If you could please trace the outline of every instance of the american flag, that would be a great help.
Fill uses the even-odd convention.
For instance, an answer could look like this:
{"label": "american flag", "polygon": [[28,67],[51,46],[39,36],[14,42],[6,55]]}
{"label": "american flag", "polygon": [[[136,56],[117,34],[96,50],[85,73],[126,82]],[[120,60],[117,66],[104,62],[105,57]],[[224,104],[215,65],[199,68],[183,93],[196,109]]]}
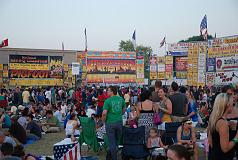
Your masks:
{"label": "american flag", "polygon": [[58,144],[54,145],[54,159],[57,160],[79,160],[80,158],[80,148],[79,143],[73,143],[69,144],[65,144],[59,145],[61,144],[57,145]]}
{"label": "american flag", "polygon": [[166,42],[165,37],[164,37],[160,44],[160,49]]}
{"label": "american flag", "polygon": [[207,16],[205,15],[201,22],[200,27],[200,32],[204,39],[205,40],[207,40],[208,33],[207,30]]}
{"label": "american flag", "polygon": [[132,37],[132,43],[135,51],[136,49],[136,30],[134,30]]}
{"label": "american flag", "polygon": [[0,48],[7,47],[8,45],[8,39],[4,39],[1,43],[0,41]]}

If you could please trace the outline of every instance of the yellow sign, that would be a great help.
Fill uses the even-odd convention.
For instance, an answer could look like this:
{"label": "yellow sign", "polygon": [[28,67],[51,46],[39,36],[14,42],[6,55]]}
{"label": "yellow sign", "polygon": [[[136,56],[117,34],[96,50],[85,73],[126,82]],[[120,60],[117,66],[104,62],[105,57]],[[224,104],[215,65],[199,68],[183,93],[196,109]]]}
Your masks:
{"label": "yellow sign", "polygon": [[63,80],[61,79],[10,79],[10,83],[9,81],[10,86],[57,86],[55,85],[59,86],[62,86],[63,84]]}
{"label": "yellow sign", "polygon": [[166,56],[165,59],[165,64],[173,64],[173,56]]}
{"label": "yellow sign", "polygon": [[3,70],[3,64],[0,64],[0,70]]}
{"label": "yellow sign", "polygon": [[35,64],[25,63],[27,64],[21,63],[10,63],[9,68],[9,69],[24,70],[49,70],[49,65],[47,64]]}
{"label": "yellow sign", "polygon": [[158,79],[165,79],[165,72],[158,72]]}

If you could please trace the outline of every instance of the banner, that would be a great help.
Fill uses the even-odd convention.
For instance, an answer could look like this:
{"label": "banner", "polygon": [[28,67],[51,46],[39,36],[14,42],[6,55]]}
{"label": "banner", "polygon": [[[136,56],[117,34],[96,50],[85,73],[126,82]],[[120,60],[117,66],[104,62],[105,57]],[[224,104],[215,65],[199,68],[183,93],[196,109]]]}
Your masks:
{"label": "banner", "polygon": [[187,72],[176,72],[176,78],[179,79],[187,79]]}
{"label": "banner", "polygon": [[137,70],[136,71],[137,79],[144,79],[144,58],[140,59],[137,58],[136,63]]}
{"label": "banner", "polygon": [[34,79],[29,78],[25,79],[10,79],[9,85],[12,86],[62,86],[63,84],[63,79]]}
{"label": "banner", "polygon": [[164,80],[165,78],[165,72],[158,72],[158,79],[160,80]]}
{"label": "banner", "polygon": [[160,73],[161,75],[163,71],[164,74],[165,70],[165,57],[158,57],[158,72],[162,72]]}
{"label": "banner", "polygon": [[124,74],[88,74],[87,77],[87,82],[90,83],[136,83],[136,75]]}
{"label": "banner", "polygon": [[215,72],[216,70],[216,58],[207,58],[207,62],[206,65],[207,63],[206,70],[208,72]]}
{"label": "banner", "polygon": [[9,73],[10,78],[49,78],[49,71],[43,70],[10,70]]}
{"label": "banner", "polygon": [[215,78],[215,84],[218,85],[223,85],[235,83],[238,83],[238,74],[235,72],[217,72]]}
{"label": "banner", "polygon": [[158,56],[154,55],[150,57],[150,79],[153,80],[157,79],[157,57]]}
{"label": "banner", "polygon": [[230,57],[226,57],[216,58],[216,69],[218,72],[227,71],[238,71],[238,56],[234,56]]}
{"label": "banner", "polygon": [[175,57],[175,64],[176,68],[175,66],[176,72],[178,71],[182,71],[187,72],[188,66],[188,57]]}
{"label": "banner", "polygon": [[136,74],[136,61],[131,59],[126,60],[126,59],[89,59],[87,61],[87,73],[90,74]]}
{"label": "banner", "polygon": [[183,42],[179,42],[179,43],[168,44],[168,48],[169,54],[176,56],[180,56],[187,55],[189,46],[193,45],[190,43]]}
{"label": "banner", "polygon": [[79,75],[80,69],[80,64],[76,62],[72,62],[72,75]]}
{"label": "banner", "polygon": [[210,86],[214,85],[215,81],[215,73],[206,73],[206,83],[209,87]]}
{"label": "banner", "polygon": [[63,57],[61,56],[50,56],[50,65],[49,63],[50,69],[50,78],[54,78],[61,79],[63,78],[63,68],[64,70],[63,61]]}
{"label": "banner", "polygon": [[48,60],[48,56],[40,56],[22,55],[9,55],[9,69],[32,70],[49,70]]}

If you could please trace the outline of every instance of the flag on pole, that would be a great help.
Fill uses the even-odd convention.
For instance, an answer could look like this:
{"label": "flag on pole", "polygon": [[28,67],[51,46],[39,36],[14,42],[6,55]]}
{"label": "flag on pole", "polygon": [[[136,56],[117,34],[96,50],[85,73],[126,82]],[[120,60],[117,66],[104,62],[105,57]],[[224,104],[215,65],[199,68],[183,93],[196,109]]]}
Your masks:
{"label": "flag on pole", "polygon": [[200,27],[200,34],[202,35],[204,40],[207,40],[208,33],[207,28],[207,16],[205,15],[201,22]]}
{"label": "flag on pole", "polygon": [[62,41],[62,50],[64,53],[64,43]]}
{"label": "flag on pole", "polygon": [[166,38],[164,37],[160,44],[160,49],[163,45],[164,47],[164,45],[166,42]]}
{"label": "flag on pole", "polygon": [[84,31],[85,37],[85,51],[87,51],[87,34],[86,27]]}
{"label": "flag on pole", "polygon": [[3,40],[0,44],[0,48],[2,48],[8,46],[8,39]]}
{"label": "flag on pole", "polygon": [[134,49],[135,51],[136,49],[136,30],[134,30],[132,37],[132,41]]}

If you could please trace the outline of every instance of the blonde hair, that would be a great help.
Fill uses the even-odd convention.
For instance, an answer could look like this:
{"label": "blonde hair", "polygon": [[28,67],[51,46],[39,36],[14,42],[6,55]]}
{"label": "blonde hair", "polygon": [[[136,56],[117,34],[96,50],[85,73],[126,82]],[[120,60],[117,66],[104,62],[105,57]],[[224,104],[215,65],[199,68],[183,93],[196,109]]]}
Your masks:
{"label": "blonde hair", "polygon": [[231,96],[230,96],[225,93],[220,93],[216,98],[214,103],[213,110],[210,116],[209,121],[209,131],[211,131],[211,132],[216,130],[216,124],[219,119],[222,118],[222,117],[226,110],[228,102],[229,102]]}

